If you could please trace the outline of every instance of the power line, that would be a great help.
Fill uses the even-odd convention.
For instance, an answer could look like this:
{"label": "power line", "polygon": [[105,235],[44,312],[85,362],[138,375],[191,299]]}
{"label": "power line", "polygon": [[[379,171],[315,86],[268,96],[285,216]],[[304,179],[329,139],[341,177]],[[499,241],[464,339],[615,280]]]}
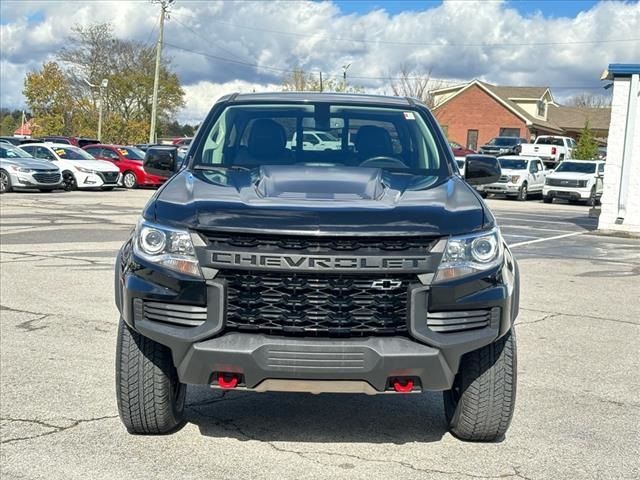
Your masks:
{"label": "power line", "polygon": [[[610,39],[566,41],[560,42],[523,42],[509,43],[505,42],[485,43],[453,43],[431,42],[406,42],[382,40],[364,40],[330,35],[330,41],[336,41],[351,42],[367,44],[407,46],[459,47],[487,47],[491,48],[495,47],[528,46],[546,46],[590,44],[618,43],[625,42],[639,42],[640,38]],[[276,30],[237,24],[216,20],[210,20],[211,23],[215,23],[241,29],[257,31],[295,37],[308,38],[315,36],[314,34]]]}
{"label": "power line", "polygon": [[[231,59],[194,50],[170,43],[165,41],[164,46],[198,55],[215,60],[255,68],[263,69],[281,73],[290,74],[296,71],[289,68],[283,68],[258,64]],[[363,76],[349,75],[349,78],[360,80],[381,80],[390,81],[403,79],[412,80],[423,77],[417,76],[404,77],[384,76]],[[602,86],[549,86],[549,88],[558,89],[602,89]],[[323,76],[324,80],[332,79],[339,80],[343,80],[343,74]],[[308,74],[313,75],[319,74],[311,70]],[[434,78],[433,81],[443,80]]]}

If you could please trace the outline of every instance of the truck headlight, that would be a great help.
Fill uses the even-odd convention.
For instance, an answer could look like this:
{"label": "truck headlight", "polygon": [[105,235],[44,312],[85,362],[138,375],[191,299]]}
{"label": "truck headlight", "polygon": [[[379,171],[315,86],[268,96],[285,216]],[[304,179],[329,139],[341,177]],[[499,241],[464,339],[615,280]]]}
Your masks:
{"label": "truck headlight", "polygon": [[502,263],[503,257],[503,242],[498,227],[489,231],[461,236],[453,236],[449,238],[440,264],[437,270],[434,282],[441,282],[456,279],[493,268]]}
{"label": "truck headlight", "polygon": [[520,176],[518,175],[513,175],[510,177],[511,183],[516,184],[517,184],[520,178]]}
{"label": "truck headlight", "polygon": [[136,237],[134,245],[134,253],[145,260],[183,274],[201,278],[202,276],[191,237],[188,231],[155,224],[142,220],[136,230]]}

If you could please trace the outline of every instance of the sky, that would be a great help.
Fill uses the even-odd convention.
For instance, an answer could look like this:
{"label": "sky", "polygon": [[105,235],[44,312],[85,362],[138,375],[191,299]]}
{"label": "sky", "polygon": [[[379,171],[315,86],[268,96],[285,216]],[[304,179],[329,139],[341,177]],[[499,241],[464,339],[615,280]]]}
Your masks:
{"label": "sky", "polygon": [[[200,1],[176,0],[166,25],[163,55],[168,56],[186,91],[186,107],[178,113],[179,122],[199,123],[219,96],[234,91],[260,91],[281,89],[282,77],[298,65],[311,73],[322,71],[325,78],[341,78],[343,65],[349,64],[348,81],[373,93],[392,93],[388,82],[404,67],[418,76],[430,72],[433,78],[445,84],[461,83],[477,78],[500,85],[548,86],[559,103],[579,92],[604,93],[600,75],[609,63],[640,63],[640,3],[636,1],[564,1],[448,0],[440,1],[378,0]],[[22,92],[25,73],[39,68],[46,60],[53,60],[67,38],[73,25],[112,21],[117,36],[151,45],[157,38],[159,6],[149,1],[55,1],[1,0],[0,5],[0,107],[24,108]]]}

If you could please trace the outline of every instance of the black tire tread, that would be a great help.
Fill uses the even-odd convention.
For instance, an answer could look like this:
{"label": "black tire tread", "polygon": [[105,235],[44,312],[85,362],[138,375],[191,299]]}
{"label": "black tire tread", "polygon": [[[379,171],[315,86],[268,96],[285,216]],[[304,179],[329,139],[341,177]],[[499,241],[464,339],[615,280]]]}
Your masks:
{"label": "black tire tread", "polygon": [[118,335],[116,369],[116,383],[118,406],[121,419],[128,431],[135,434],[166,434],[176,430],[182,423],[182,413],[184,406],[184,396],[179,396],[176,403],[172,388],[172,381],[178,376],[172,361],[170,349],[137,333],[120,320]]}
{"label": "black tire tread", "polygon": [[450,391],[445,393],[445,404],[448,404],[447,413],[451,433],[464,440],[475,441],[495,441],[504,436],[511,422],[515,405],[517,365],[515,335],[510,331],[494,343],[465,355],[460,366],[461,395],[457,405],[453,405]]}

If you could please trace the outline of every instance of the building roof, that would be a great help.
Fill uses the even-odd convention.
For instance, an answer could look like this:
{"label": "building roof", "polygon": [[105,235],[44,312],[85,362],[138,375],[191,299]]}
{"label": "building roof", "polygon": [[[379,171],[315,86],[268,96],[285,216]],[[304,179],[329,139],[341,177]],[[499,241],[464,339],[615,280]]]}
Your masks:
{"label": "building roof", "polygon": [[610,64],[607,69],[603,73],[601,79],[603,80],[607,79],[610,80],[616,77],[627,77],[636,74],[640,74],[640,64]]}
{"label": "building roof", "polygon": [[611,116],[611,108],[597,108],[575,107],[553,105],[549,105],[548,117],[553,123],[566,130],[581,130],[587,121],[589,122],[589,127],[594,130],[608,130]]}

